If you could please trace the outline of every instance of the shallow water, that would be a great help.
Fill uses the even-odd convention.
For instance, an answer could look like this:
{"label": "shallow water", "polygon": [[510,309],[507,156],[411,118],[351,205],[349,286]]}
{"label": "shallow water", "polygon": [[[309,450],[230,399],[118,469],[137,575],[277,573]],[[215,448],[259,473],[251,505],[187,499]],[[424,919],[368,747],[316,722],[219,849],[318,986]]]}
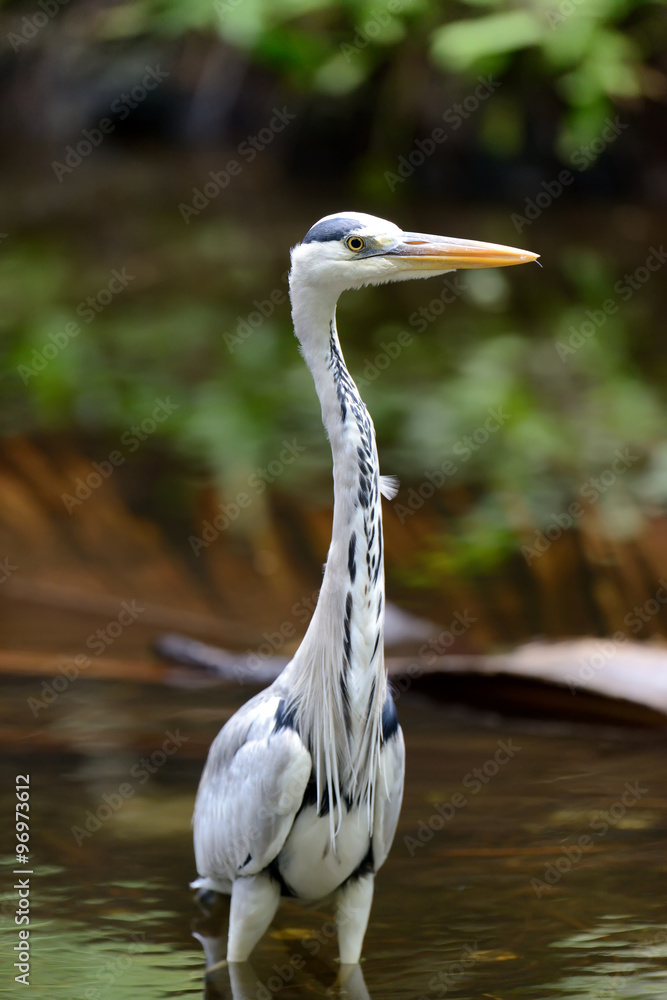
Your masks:
{"label": "shallow water", "polygon": [[[379,876],[364,954],[365,987],[372,998],[491,998],[496,1000],[667,997],[667,917],[664,904],[665,850],[664,733],[529,723],[448,708],[408,695],[399,704],[408,752],[407,792],[394,849]],[[41,679],[3,681],[3,813],[13,817],[15,774],[31,775],[30,990],[13,983],[13,946],[18,943],[13,857],[5,853],[2,904],[4,919],[2,992],[39,998],[60,995],[77,1000],[142,1000],[203,995],[204,952],[192,929],[207,938],[214,923],[203,919],[187,886],[194,872],[190,828],[193,798],[207,748],[221,722],[250,695],[247,687],[164,687],[79,679],[34,719],[25,700],[40,693]],[[285,904],[235,990],[235,997],[328,995],[338,971],[330,912]],[[224,963],[206,982],[206,997],[231,996],[229,973]],[[363,983],[352,981],[347,995],[365,997]]]}

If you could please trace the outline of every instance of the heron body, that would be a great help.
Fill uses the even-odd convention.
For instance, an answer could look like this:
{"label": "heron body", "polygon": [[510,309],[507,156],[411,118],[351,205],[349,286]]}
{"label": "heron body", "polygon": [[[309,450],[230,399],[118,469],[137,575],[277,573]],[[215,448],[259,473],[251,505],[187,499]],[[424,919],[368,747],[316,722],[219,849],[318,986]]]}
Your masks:
{"label": "heron body", "polygon": [[199,885],[231,895],[227,960],[245,961],[272,920],[282,896],[318,901],[335,893],[340,957],[343,963],[358,963],[372,903],[374,876],[387,857],[398,821],[404,781],[404,742],[387,682],[384,661],[384,578],[381,495],[394,496],[395,482],[380,475],[373,423],[345,364],[334,319],[340,292],[360,285],[442,274],[459,267],[501,266],[536,259],[534,254],[505,247],[402,232],[395,224],[363,214],[349,212],[322,218],[292,251],[290,293],[295,332],[314,380],[333,457],[334,499],[332,538],[317,606],[300,648],[274,683],[247,703],[226,723],[211,747],[198,792],[194,815],[194,839]]}

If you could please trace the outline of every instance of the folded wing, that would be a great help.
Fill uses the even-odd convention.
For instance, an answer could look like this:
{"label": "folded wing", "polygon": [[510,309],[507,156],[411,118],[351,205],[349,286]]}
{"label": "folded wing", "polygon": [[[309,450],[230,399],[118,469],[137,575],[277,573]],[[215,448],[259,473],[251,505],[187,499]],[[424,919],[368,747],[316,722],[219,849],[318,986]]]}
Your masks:
{"label": "folded wing", "polygon": [[404,742],[401,728],[397,727],[396,731],[383,747],[380,759],[380,764],[375,793],[375,809],[373,835],[373,854],[375,871],[379,869],[387,858],[397,828],[403,793],[405,758]]}
{"label": "folded wing", "polygon": [[274,860],[284,845],[302,801],[312,768],[311,756],[296,732],[290,728],[275,729],[275,717],[280,701],[279,697],[263,692],[244,706],[222,729],[211,748],[198,791],[194,815],[194,840],[197,868],[200,874],[219,883],[232,882],[236,877],[259,873]]}

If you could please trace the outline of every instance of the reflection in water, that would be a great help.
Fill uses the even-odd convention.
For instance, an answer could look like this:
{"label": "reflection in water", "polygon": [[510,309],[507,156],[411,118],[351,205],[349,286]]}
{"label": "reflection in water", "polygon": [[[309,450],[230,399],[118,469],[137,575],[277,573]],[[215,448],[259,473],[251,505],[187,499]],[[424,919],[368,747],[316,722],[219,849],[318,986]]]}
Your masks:
{"label": "reflection in water", "polygon": [[[308,983],[306,977],[311,970],[303,970],[304,961],[295,966],[292,960],[275,963],[267,975],[260,977],[250,961],[241,963],[228,963],[225,958],[227,944],[228,900],[219,899],[219,903],[212,912],[194,922],[193,936],[201,942],[205,952],[206,970],[204,976],[203,1000],[269,1000],[288,985],[301,992],[308,992]],[[333,984],[326,989],[326,995],[344,997],[348,1000],[370,1000],[360,964],[338,966],[338,973]]]}
{"label": "reflection in water", "polygon": [[[34,692],[35,680],[5,682],[0,707],[0,732],[11,734],[12,752],[0,759],[0,809],[12,817],[14,776],[29,772],[35,812],[31,1000],[167,1000],[201,997],[206,952],[205,996],[235,998],[250,990],[252,1000],[301,1000],[344,994],[366,1000],[364,979],[374,1000],[642,1000],[667,998],[667,934],[664,905],[666,809],[664,734],[532,723],[450,712],[425,700],[400,699],[400,713],[409,749],[407,791],[395,844],[378,886],[363,964],[344,984],[337,977],[335,926],[327,909],[307,909],[288,901],[253,957],[254,970],[216,965],[230,903],[225,898],[216,925],[198,916],[196,941],[192,936],[193,899],[187,883],[195,876],[190,824],[193,800],[204,757],[221,719],[248,697],[244,688],[168,689],[128,682],[116,686],[81,678],[50,707],[37,737],[25,699]],[[112,802],[138,760],[178,728],[188,741],[79,845],[71,832],[108,797]],[[12,857],[5,857],[0,882],[0,910],[11,928],[16,910]],[[14,933],[0,936],[1,990],[12,974]],[[516,752],[502,767],[491,766],[501,741]],[[638,781],[642,796],[623,797]]]}
{"label": "reflection in water", "polygon": [[628,1000],[632,998],[667,998],[667,973],[664,960],[667,956],[667,925],[648,927],[624,915],[609,915],[590,929],[573,934],[553,943],[553,947],[564,949],[569,952],[584,951],[589,965],[585,975],[564,974],[560,981],[544,988],[556,991],[560,1000],[579,1000],[583,996],[606,1000]]}

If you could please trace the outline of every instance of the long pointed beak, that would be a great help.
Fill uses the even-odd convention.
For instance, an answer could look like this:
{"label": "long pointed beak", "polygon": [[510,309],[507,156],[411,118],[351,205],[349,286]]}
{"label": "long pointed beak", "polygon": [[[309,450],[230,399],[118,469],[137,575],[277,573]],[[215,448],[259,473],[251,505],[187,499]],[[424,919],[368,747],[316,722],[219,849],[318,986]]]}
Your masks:
{"label": "long pointed beak", "polygon": [[501,267],[535,261],[540,255],[529,251],[497,244],[412,233],[402,233],[398,244],[386,255],[398,257],[416,268],[427,270],[460,269],[476,269],[492,267]]}

